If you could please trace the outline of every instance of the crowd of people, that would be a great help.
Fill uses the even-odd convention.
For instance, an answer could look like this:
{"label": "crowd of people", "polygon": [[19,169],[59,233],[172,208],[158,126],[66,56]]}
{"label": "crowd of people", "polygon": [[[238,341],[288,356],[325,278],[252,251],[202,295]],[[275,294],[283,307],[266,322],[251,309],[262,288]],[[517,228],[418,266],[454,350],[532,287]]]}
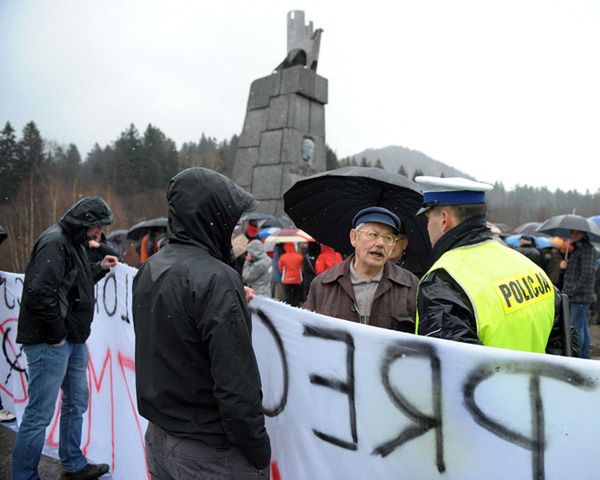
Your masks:
{"label": "crowd of people", "polygon": [[[248,305],[257,293],[339,319],[412,334],[474,344],[532,352],[570,355],[572,350],[589,359],[588,311],[593,299],[596,253],[585,231],[571,231],[572,253],[558,260],[558,276],[551,267],[554,252],[539,252],[537,262],[531,245],[521,245],[522,254],[493,239],[486,222],[485,192],[492,186],[464,179],[416,177],[423,190],[423,207],[415,214],[425,216],[432,250],[431,267],[420,279],[401,265],[408,242],[404,221],[388,209],[369,204],[357,212],[346,232],[353,250],[345,257],[318,242],[288,242],[272,245],[263,242],[256,222],[242,227],[245,247],[236,253],[231,244],[243,213],[257,207],[253,197],[227,177],[200,167],[184,170],[171,179],[167,189],[169,227],[168,241],[158,242],[150,230],[140,245],[147,254],[133,282],[133,323],[135,331],[136,390],[139,413],[149,421],[145,436],[147,466],[153,479],[213,478],[268,479],[271,449],[262,408],[261,380],[251,340],[252,323]],[[47,428],[52,418],[58,392],[62,388],[59,453],[64,470],[61,479],[81,480],[97,478],[109,470],[109,465],[89,463],[81,449],[82,418],[88,404],[87,347],[94,310],[93,286],[119,259],[101,231],[114,220],[109,205],[99,197],[85,197],[70,208],[57,223],[43,233],[34,246],[24,281],[17,337],[27,357],[29,399],[13,449],[13,480],[35,479]],[[572,334],[566,320],[559,285],[571,303]]]}

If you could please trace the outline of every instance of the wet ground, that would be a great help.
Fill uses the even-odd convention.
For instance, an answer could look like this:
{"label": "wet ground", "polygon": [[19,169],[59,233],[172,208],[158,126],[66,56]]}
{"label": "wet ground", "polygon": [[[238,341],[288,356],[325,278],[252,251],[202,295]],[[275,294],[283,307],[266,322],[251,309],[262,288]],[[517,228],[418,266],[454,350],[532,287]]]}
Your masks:
{"label": "wet ground", "polygon": [[[11,469],[11,454],[15,436],[15,432],[9,428],[4,428],[0,425],[0,480],[12,480]],[[41,480],[59,480],[61,473],[61,467],[60,463],[57,459],[44,455],[40,464],[39,471]],[[591,355],[593,359],[600,360],[600,325],[590,324],[591,338]],[[102,480],[107,480],[112,478],[108,475],[102,477]]]}

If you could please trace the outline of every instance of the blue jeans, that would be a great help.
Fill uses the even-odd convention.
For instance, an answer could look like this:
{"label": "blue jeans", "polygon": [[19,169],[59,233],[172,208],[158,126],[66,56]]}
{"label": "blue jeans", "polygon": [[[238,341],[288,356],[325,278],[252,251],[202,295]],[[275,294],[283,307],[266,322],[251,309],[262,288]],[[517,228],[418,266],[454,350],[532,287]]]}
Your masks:
{"label": "blue jeans", "polygon": [[82,432],[82,417],[88,406],[89,391],[86,376],[88,357],[88,350],[86,344],[74,344],[67,342],[58,348],[47,344],[24,345],[24,350],[27,357],[29,381],[28,386],[29,401],[17,433],[13,451],[13,480],[40,480],[37,470],[45,438],[45,432],[52,419],[59,390],[62,386],[63,393],[60,419],[59,454],[64,470],[68,472],[75,472],[85,467],[88,463],[80,448]]}
{"label": "blue jeans", "polygon": [[580,354],[581,358],[590,358],[590,343],[589,320],[589,304],[577,303],[570,303],[571,311],[571,323],[573,327],[577,332],[578,336]]}

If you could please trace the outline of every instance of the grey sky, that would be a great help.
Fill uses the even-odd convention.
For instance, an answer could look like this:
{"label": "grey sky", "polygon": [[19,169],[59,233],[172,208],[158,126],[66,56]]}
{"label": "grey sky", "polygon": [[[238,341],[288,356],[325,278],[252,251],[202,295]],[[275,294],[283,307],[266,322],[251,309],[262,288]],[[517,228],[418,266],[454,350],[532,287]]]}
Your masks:
{"label": "grey sky", "polygon": [[600,2],[592,0],[487,0],[356,2],[295,1],[107,0],[0,0],[0,122],[10,121],[19,132],[27,121],[35,120],[45,138],[64,143],[75,142],[84,157],[95,141],[103,145],[112,142],[132,121],[141,132],[151,122],[177,142],[197,141],[202,131],[221,140],[241,131],[250,82],[270,73],[286,54],[286,12],[300,8],[323,32],[318,73],[329,79],[329,104],[326,108],[327,141],[340,157],[393,144],[413,148],[486,181],[502,180],[507,187],[519,184],[597,191],[600,186]]}

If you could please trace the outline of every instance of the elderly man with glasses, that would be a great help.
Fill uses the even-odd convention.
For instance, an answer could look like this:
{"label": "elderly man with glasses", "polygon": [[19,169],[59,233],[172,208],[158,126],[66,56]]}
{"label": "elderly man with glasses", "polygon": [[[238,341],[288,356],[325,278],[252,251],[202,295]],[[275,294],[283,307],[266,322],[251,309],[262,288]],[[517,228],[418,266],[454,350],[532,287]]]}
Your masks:
{"label": "elderly man with glasses", "polygon": [[303,307],[325,315],[388,329],[409,332],[414,332],[418,278],[411,273],[388,260],[397,247],[398,242],[403,244],[402,249],[406,248],[406,236],[398,237],[401,227],[401,220],[392,212],[382,207],[371,207],[359,211],[354,218],[350,232],[350,240],[355,252],[343,262],[322,273],[313,280],[307,299]]}

